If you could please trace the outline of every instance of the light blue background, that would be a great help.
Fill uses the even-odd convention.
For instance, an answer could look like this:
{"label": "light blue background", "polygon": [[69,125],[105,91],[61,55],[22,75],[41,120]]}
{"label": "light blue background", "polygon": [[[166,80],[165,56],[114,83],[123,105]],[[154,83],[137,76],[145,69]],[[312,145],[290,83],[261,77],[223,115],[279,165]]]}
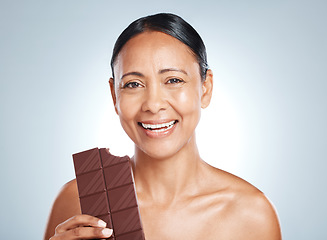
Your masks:
{"label": "light blue background", "polygon": [[197,131],[200,153],[204,159],[215,166],[227,170],[244,178],[266,193],[276,206],[281,221],[284,239],[305,240],[318,240],[327,239],[327,186],[326,162],[327,82],[327,64],[326,1],[280,1],[208,1],[170,0],[160,1],[146,0],[130,1],[0,1],[0,79],[1,139],[0,143],[1,217],[1,239],[41,239],[52,201],[63,184],[74,177],[71,154],[94,147],[110,147],[114,154],[133,154],[133,145],[121,129],[112,105],[107,81],[111,74],[109,64],[113,44],[120,33],[133,19],[158,12],[173,12],[179,14],[196,28],[206,43],[210,65],[215,75],[214,95],[212,103],[203,113],[202,119]]}

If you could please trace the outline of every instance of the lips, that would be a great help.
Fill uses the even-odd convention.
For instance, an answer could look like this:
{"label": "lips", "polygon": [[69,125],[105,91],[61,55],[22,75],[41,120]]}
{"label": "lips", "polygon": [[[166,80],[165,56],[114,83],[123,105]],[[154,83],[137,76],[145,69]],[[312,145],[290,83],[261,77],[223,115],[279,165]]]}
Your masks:
{"label": "lips", "polygon": [[174,125],[179,121],[175,120],[172,120],[172,121],[160,123],[150,123],[138,122],[138,125],[145,129],[145,130],[150,131],[156,133],[158,133],[165,132],[174,127]]}

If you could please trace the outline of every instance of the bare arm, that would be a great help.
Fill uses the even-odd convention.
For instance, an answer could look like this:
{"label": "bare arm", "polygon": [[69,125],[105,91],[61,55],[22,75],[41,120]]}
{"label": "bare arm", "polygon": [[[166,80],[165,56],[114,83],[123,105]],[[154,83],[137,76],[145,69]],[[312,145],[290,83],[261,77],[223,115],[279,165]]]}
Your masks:
{"label": "bare arm", "polygon": [[106,228],[106,223],[95,217],[87,215],[81,215],[80,206],[77,187],[76,180],[73,180],[65,184],[55,200],[50,213],[44,236],[44,240],[49,240],[51,237],[51,240],[78,239],[89,239],[109,237],[112,233],[112,230]]}
{"label": "bare arm", "polygon": [[48,240],[52,236],[54,235],[56,226],[70,218],[75,215],[81,214],[77,187],[76,180],[72,180],[63,186],[57,197],[54,202],[49,216],[44,237],[44,240]]}

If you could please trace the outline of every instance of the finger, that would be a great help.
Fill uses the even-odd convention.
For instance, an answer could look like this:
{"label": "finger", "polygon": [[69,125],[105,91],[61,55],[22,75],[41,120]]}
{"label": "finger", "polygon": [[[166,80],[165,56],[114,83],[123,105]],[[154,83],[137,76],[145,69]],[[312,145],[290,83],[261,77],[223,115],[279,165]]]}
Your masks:
{"label": "finger", "polygon": [[108,238],[112,235],[113,231],[113,230],[108,228],[88,227],[78,227],[73,229],[72,229],[64,233],[65,237],[65,238],[62,239],[91,239]]}
{"label": "finger", "polygon": [[105,228],[106,227],[106,223],[102,220],[98,218],[88,215],[84,215],[86,214],[82,215],[76,215],[62,223],[57,226],[55,232],[58,233],[62,233],[67,231],[68,230],[73,229],[77,227],[86,226],[90,226],[94,227]]}

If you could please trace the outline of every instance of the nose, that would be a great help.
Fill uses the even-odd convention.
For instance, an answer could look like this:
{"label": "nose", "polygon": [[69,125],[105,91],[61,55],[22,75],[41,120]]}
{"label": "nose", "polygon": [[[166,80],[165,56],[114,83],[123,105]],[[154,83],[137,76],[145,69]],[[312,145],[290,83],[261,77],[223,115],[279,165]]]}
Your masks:
{"label": "nose", "polygon": [[160,86],[160,84],[155,84],[146,88],[143,101],[142,107],[142,111],[146,112],[150,112],[154,114],[166,109],[167,109],[168,105],[167,99],[166,99],[164,91]]}

